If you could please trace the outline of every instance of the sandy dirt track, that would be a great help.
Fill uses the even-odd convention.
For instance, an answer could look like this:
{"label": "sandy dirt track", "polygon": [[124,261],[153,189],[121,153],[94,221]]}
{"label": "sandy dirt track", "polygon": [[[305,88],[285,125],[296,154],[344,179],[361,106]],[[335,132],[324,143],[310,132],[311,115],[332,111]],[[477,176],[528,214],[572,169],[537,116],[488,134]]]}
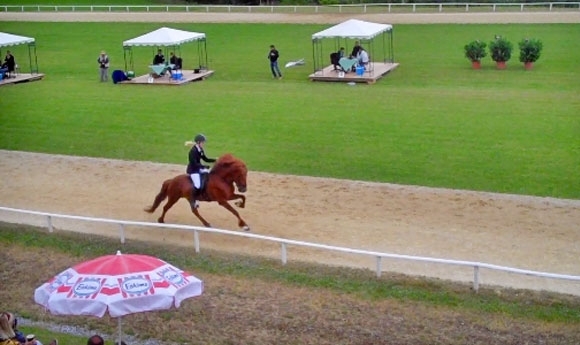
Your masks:
{"label": "sandy dirt track", "polygon": [[[375,251],[481,262],[526,269],[580,276],[580,200],[566,200],[462,191],[294,176],[276,175],[252,171],[250,166],[248,204],[241,214],[252,227],[253,233]],[[141,210],[151,203],[163,180],[183,172],[184,166],[48,155],[0,150],[0,206],[58,213],[129,220],[154,222],[160,213],[149,215]],[[352,18],[388,23],[580,23],[580,13],[559,12],[555,13],[526,13],[341,15],[151,13],[147,14],[99,13],[0,13],[0,20],[49,21],[246,22],[335,23]],[[536,289],[544,289],[580,295],[580,282],[528,277],[482,270],[482,283]],[[382,269],[462,281],[472,281],[472,268],[388,260],[383,262]],[[202,247],[276,257],[280,255],[279,246],[265,242],[217,235],[201,234]],[[289,247],[287,258],[362,267],[375,268],[374,258]],[[155,230],[129,227],[127,237],[192,245],[192,235],[170,230]],[[201,212],[216,228],[235,229],[236,221],[227,211],[212,203],[203,203]],[[59,228],[118,236],[118,227],[93,223],[55,221],[54,225]],[[168,214],[166,221],[179,224],[200,225],[190,212],[187,202],[182,199]],[[45,219],[0,211],[0,220],[45,225]]]}
{"label": "sandy dirt track", "polygon": [[[520,268],[566,274],[580,275],[578,260],[580,253],[580,201],[507,195],[294,176],[276,175],[250,171],[247,208],[240,211],[252,228],[253,233],[382,252],[484,262]],[[184,166],[50,155],[0,150],[0,205],[10,207],[57,213],[128,220],[155,222],[160,212],[150,216],[142,209],[151,203],[163,180],[183,172]],[[526,288],[547,289],[580,295],[580,283],[503,274],[482,270],[482,283]],[[200,247],[277,257],[281,254],[279,246],[266,242],[227,236],[202,234]],[[470,268],[386,260],[382,269],[470,282],[473,274]],[[332,253],[318,250],[308,250],[290,246],[288,250],[289,259],[323,262],[375,269],[373,257]],[[193,235],[173,230],[127,227],[127,237],[187,245],[193,244]],[[236,219],[215,203],[202,203],[201,211],[215,228],[236,229]],[[55,228],[100,233],[118,237],[118,227],[110,225],[54,220]],[[168,214],[166,221],[179,224],[200,225],[191,213],[187,201],[181,200]],[[45,219],[0,211],[0,220],[41,225],[46,223]]]}

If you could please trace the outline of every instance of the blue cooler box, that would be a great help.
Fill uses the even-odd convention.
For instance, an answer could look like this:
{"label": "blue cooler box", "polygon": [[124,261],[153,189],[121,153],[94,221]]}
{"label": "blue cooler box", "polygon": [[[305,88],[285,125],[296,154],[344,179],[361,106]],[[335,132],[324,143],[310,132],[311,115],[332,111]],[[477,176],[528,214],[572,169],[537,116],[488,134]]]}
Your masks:
{"label": "blue cooler box", "polygon": [[357,66],[356,69],[356,75],[359,76],[363,76],[364,74],[364,67],[362,66]]}

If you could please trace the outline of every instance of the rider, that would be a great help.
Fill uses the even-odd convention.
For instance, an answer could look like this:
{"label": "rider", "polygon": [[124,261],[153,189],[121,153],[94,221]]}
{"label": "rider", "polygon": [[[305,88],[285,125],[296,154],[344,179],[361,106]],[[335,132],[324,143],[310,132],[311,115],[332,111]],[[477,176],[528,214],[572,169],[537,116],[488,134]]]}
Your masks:
{"label": "rider", "polygon": [[195,144],[194,145],[189,152],[189,163],[187,167],[187,174],[189,174],[193,183],[193,187],[191,203],[192,208],[197,208],[199,204],[197,199],[200,195],[201,189],[201,182],[202,180],[200,175],[209,173],[209,166],[201,164],[201,160],[202,160],[208,163],[212,163],[216,161],[216,159],[209,158],[206,156],[203,148],[206,138],[203,134],[197,134],[194,139]]}

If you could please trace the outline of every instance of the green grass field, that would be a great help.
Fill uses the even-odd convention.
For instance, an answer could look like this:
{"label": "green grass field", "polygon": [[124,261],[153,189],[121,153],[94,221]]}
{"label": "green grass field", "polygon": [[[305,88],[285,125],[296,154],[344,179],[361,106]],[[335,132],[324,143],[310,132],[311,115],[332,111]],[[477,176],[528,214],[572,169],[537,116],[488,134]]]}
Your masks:
{"label": "green grass field", "polygon": [[[580,185],[577,171],[580,164],[580,72],[578,65],[580,50],[574,48],[580,35],[580,25],[395,25],[395,59],[401,66],[374,85],[349,85],[310,82],[307,77],[312,71],[312,52],[311,35],[329,25],[252,24],[88,23],[41,23],[1,22],[3,31],[37,38],[39,70],[47,75],[42,81],[0,88],[0,148],[4,149],[186,164],[186,156],[182,143],[202,131],[210,138],[205,150],[212,157],[230,151],[246,161],[250,170],[521,194],[580,199]],[[99,83],[96,59],[100,50],[105,49],[112,59],[112,69],[124,69],[122,42],[162,26],[207,33],[210,68],[217,72],[208,80],[177,87],[126,86]],[[532,71],[524,71],[516,49],[506,71],[498,71],[489,57],[484,59],[482,71],[471,70],[470,62],[463,56],[463,45],[474,39],[490,40],[499,33],[515,44],[524,37],[534,37],[544,41],[544,52]],[[284,80],[271,79],[266,55],[271,42],[281,50],[281,63],[306,57],[306,66],[283,70]],[[154,52],[151,48],[135,49],[136,74],[144,74]],[[182,53],[186,65],[191,62],[195,46],[183,46]],[[29,54],[24,46],[12,48],[18,60]]]}

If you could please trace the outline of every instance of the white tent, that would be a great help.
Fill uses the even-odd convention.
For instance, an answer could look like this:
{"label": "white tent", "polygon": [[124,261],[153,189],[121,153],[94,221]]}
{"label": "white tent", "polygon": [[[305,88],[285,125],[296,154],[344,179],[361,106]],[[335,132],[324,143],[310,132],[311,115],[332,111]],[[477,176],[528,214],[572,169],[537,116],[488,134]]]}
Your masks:
{"label": "white tent", "polygon": [[0,47],[11,46],[30,43],[34,42],[36,40],[33,38],[10,34],[8,33],[0,32]]}
{"label": "white tent", "polygon": [[[28,48],[28,55],[30,74],[38,74],[38,67],[36,50],[35,39],[33,38],[0,32],[0,48],[27,44]],[[16,62],[22,69],[22,65],[21,61],[25,59],[17,56],[16,58]],[[0,56],[4,56],[1,53],[0,51]]]}
{"label": "white tent", "polygon": [[146,34],[123,42],[123,46],[177,46],[189,42],[198,40],[202,40],[206,37],[204,33],[191,32],[180,30],[164,27],[161,28]]}
{"label": "white tent", "polygon": [[386,31],[391,31],[393,27],[389,24],[380,24],[353,19],[351,19],[344,22],[312,35],[313,40],[325,38],[337,38],[360,39],[371,39],[380,34]]}
{"label": "white tent", "polygon": [[154,50],[161,49],[165,50],[165,55],[167,55],[167,50],[178,50],[177,55],[181,57],[180,50],[180,46],[187,43],[197,42],[197,61],[193,58],[184,58],[184,64],[189,64],[193,69],[200,68],[208,69],[208,63],[206,43],[206,37],[205,33],[192,32],[164,27],[123,42],[125,65],[125,71],[130,69],[134,70],[133,54],[132,47],[152,47]]}
{"label": "white tent", "polygon": [[[314,63],[314,74],[324,72],[324,67],[329,64],[324,62],[328,57],[330,53],[338,51],[339,47],[349,47],[349,41],[357,40],[368,52],[371,57],[370,68],[371,75],[374,69],[374,61],[387,62],[394,62],[393,45],[393,26],[389,24],[383,24],[375,23],[354,19],[350,19],[346,21],[314,34],[312,36]],[[333,42],[331,49],[323,47],[323,42],[329,39]]]}

